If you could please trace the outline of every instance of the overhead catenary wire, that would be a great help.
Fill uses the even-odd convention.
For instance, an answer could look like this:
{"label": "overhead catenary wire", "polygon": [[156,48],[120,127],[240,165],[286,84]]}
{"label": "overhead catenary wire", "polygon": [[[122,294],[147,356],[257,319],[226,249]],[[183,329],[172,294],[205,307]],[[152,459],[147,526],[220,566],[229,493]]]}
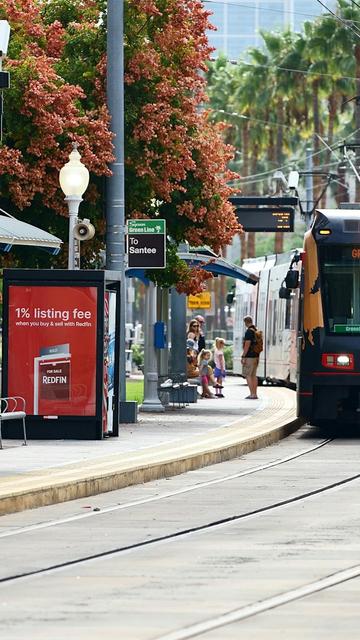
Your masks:
{"label": "overhead catenary wire", "polygon": [[[348,29],[353,32],[356,36],[360,38],[360,32],[358,31],[356,26],[354,21],[349,21],[345,20],[332,11],[329,7],[322,2],[322,0],[315,0],[322,6],[341,23]],[[348,23],[349,22],[355,26],[354,30]]]}
{"label": "overhead catenary wire", "polygon": [[[332,147],[329,149],[335,149],[339,147],[344,141],[353,136],[360,131],[359,127],[346,136],[342,136],[341,139],[333,143]],[[267,171],[254,174],[244,177],[243,180],[248,179],[247,180],[260,177],[262,176],[265,177],[268,175],[270,176],[273,172],[273,170],[267,170]],[[280,170],[291,168],[302,160],[299,157],[298,159],[294,158],[295,159],[289,161],[288,163],[276,168]],[[313,153],[309,157],[313,158],[326,152],[326,149],[322,149],[318,151]],[[337,161],[323,166],[333,166],[339,163]],[[242,180],[240,177],[238,180]],[[217,109],[213,111],[218,111]]]}
{"label": "overhead catenary wire", "polygon": [[[241,176],[233,182],[241,182],[242,185],[246,185],[255,184],[262,182],[267,178],[271,178],[275,170],[268,171],[248,176]],[[301,163],[301,159],[295,159],[287,165],[283,165],[282,167],[278,167],[277,170],[282,171],[280,170],[292,169],[296,167],[301,171],[299,164]],[[322,164],[321,169],[330,169],[333,167],[338,166],[339,162],[338,160],[328,163]]]}
{"label": "overhead catenary wire", "polygon": [[264,124],[268,124],[275,127],[282,127],[290,129],[293,129],[293,127],[289,125],[284,124],[261,119],[250,116],[246,116],[242,114],[238,114],[237,112],[229,112],[225,110],[219,109],[213,109],[214,112],[223,113],[227,115],[243,119],[250,120],[251,120],[255,122],[259,122]]}
{"label": "overhead catenary wire", "polygon": [[[335,80],[350,80],[359,81],[360,78],[354,76],[350,76],[340,75],[329,73],[321,73],[292,68],[284,67],[280,65],[253,63],[248,62],[243,60],[239,61],[231,59],[227,59],[228,62],[233,65],[239,66],[243,65],[248,66],[254,68],[263,68],[276,69],[288,72],[291,72],[304,75],[313,75],[317,77],[329,77]],[[336,75],[336,78],[333,77]]]}

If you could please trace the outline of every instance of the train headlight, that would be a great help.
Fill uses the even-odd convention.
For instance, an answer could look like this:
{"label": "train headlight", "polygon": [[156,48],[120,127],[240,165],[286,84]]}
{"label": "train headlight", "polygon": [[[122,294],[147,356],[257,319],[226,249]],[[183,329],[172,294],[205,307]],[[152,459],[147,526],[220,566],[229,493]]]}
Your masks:
{"label": "train headlight", "polygon": [[350,371],[354,369],[354,358],[353,354],[348,353],[348,354],[323,353],[321,359],[323,367],[330,368],[340,370],[346,370]]}

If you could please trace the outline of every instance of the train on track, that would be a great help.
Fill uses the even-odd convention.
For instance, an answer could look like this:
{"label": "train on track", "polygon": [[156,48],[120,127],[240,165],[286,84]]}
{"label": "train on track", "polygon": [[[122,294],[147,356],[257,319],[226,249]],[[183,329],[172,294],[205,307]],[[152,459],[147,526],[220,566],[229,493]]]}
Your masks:
{"label": "train on track", "polygon": [[360,423],[360,211],[343,209],[329,210],[319,209],[316,213],[312,226],[305,235],[303,248],[283,254],[245,260],[243,265],[247,270],[260,276],[256,286],[242,282],[237,282],[235,296],[234,344],[234,372],[241,375],[241,355],[244,330],[243,319],[246,315],[252,316],[256,325],[263,331],[264,349],[259,359],[258,376],[260,382],[283,383],[297,388],[297,415],[317,426],[333,421],[344,423]]}

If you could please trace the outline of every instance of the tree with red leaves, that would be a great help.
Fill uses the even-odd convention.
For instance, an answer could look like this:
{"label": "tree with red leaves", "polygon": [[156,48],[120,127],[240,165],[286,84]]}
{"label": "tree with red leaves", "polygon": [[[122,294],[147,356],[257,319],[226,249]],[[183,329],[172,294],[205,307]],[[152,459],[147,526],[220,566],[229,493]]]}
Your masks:
{"label": "tree with red leaves", "polygon": [[[210,275],[200,269],[189,269],[177,257],[178,244],[187,240],[193,246],[208,245],[217,251],[230,242],[239,227],[228,198],[231,193],[228,183],[233,176],[226,167],[234,151],[222,141],[221,125],[211,123],[206,110],[205,81],[206,63],[211,52],[206,36],[209,15],[199,0],[125,0],[125,101],[126,217],[161,217],[166,219],[168,231],[168,269],[150,273],[151,278],[165,287],[176,283],[180,291],[193,292],[201,290],[203,281]],[[84,162],[91,172],[91,180],[80,214],[93,220],[97,229],[95,241],[83,244],[83,266],[96,266],[105,227],[103,216],[104,181],[112,155],[112,145],[105,102],[106,60],[105,56],[106,16],[106,0],[0,0],[0,18],[10,21],[12,32],[6,68],[11,72],[12,85],[6,94],[5,105],[4,136],[0,157],[0,194],[4,208],[16,213],[24,209],[23,218],[64,238],[67,232],[67,210],[58,183],[58,170],[66,162],[72,141],[77,141]],[[63,266],[67,257],[63,254],[57,263]]]}
{"label": "tree with red leaves", "polygon": [[187,270],[176,260],[176,246],[185,240],[193,246],[208,245],[217,252],[239,232],[239,226],[228,198],[232,191],[228,183],[234,176],[226,167],[234,151],[222,141],[222,126],[210,123],[208,111],[204,111],[206,62],[211,52],[205,32],[209,27],[209,15],[199,0],[128,0],[126,16],[126,109],[126,173],[127,215],[141,217],[158,215],[166,220],[171,241],[168,245],[168,259],[170,267],[166,272],[153,272],[152,277],[160,284],[172,284],[172,279],[180,278],[179,291],[198,292],[208,274],[202,270]]}
{"label": "tree with red leaves", "polygon": [[[8,20],[12,29],[6,66],[11,75],[11,88],[5,93],[4,108],[4,133],[0,156],[0,201],[4,209],[63,238],[67,237],[67,208],[59,184],[59,169],[68,159],[72,141],[78,142],[83,161],[90,170],[92,178],[81,213],[95,220],[99,233],[92,243],[83,243],[84,267],[91,263],[93,267],[103,243],[104,222],[98,213],[104,194],[103,177],[110,174],[108,165],[112,158],[112,141],[107,110],[104,101],[104,91],[99,91],[97,66],[104,55],[104,32],[99,25],[99,3],[86,0],[74,0],[70,3],[59,1],[44,3],[38,0],[1,0],[0,5],[0,18]],[[45,266],[50,263],[48,257],[18,249],[7,256],[7,263]],[[51,263],[65,266],[67,253],[63,252]],[[82,64],[75,59],[80,50]],[[90,52],[85,61],[82,57]]]}

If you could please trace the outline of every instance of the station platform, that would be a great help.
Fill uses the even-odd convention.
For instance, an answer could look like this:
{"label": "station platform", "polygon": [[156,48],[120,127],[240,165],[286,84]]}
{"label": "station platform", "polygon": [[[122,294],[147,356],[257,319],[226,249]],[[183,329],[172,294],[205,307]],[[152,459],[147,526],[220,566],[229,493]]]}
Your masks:
{"label": "station platform", "polygon": [[177,474],[234,458],[274,443],[297,429],[301,424],[295,415],[296,393],[290,389],[275,387],[260,387],[258,391],[259,400],[247,400],[248,389],[242,378],[227,378],[224,390],[225,399],[199,399],[197,403],[189,405],[184,408],[170,407],[163,413],[139,413],[139,423],[120,426],[119,438],[109,438],[99,441],[53,440],[30,440],[25,447],[20,441],[4,440],[4,449],[0,450],[0,515],[84,497]]}

